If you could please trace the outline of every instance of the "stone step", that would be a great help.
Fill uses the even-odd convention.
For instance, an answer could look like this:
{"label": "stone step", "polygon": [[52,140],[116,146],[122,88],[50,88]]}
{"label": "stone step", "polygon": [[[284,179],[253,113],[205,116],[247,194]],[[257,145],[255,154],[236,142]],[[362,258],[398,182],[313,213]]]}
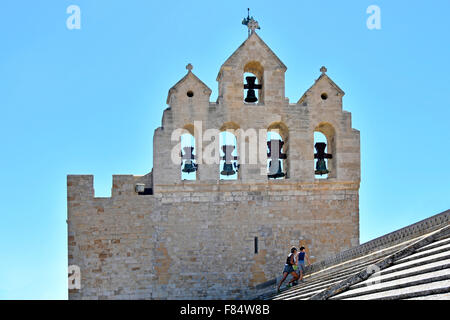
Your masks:
{"label": "stone step", "polygon": [[[389,267],[376,273],[363,282],[355,284],[346,291],[332,298],[337,299],[346,299],[379,294],[389,291],[393,291],[399,294],[410,294],[414,296],[431,295],[430,290],[445,290],[440,287],[435,288],[435,283],[444,283],[450,279],[450,238],[443,233],[443,238],[439,238],[413,252],[408,256],[397,260]],[[298,286],[288,289],[277,295],[271,295],[272,299],[279,300],[283,299],[288,300],[307,299],[363,270],[369,266],[414,243],[428,236],[418,237],[402,244],[380,251],[376,254],[371,254],[340,265],[338,269],[334,268],[317,272],[306,277],[307,282]],[[413,290],[407,291],[407,287],[424,288],[424,294]],[[375,286],[369,286],[375,279],[380,282]],[[425,289],[428,284],[432,289]],[[386,253],[381,256],[380,252]],[[446,294],[441,292],[437,294]]]}
{"label": "stone step", "polygon": [[373,261],[377,260],[405,247],[413,242],[419,240],[425,236],[421,236],[416,238],[415,238],[385,249],[379,251],[373,252],[367,255],[363,256],[347,261],[343,262],[336,266],[332,266],[322,270],[320,270],[310,274],[310,276],[316,278],[317,276],[321,277],[325,275],[332,275],[342,270],[346,269],[350,266],[356,266],[361,264],[365,264],[368,260]]}
{"label": "stone step", "polygon": [[404,300],[450,300],[450,292],[448,293],[435,294],[424,296],[420,296],[411,298],[407,298]]}
{"label": "stone step", "polygon": [[393,265],[388,268],[381,271],[381,274],[385,275],[396,272],[405,270],[416,267],[426,264],[438,262],[443,261],[450,258],[450,252],[444,251],[445,252],[436,253],[432,255],[428,255],[421,258],[409,260],[410,261],[400,260],[396,261]]}
{"label": "stone step", "polygon": [[[450,268],[450,255],[448,259],[437,258],[437,262],[433,260],[425,263],[421,263],[416,266],[412,265],[408,268],[407,273],[403,273],[403,269],[396,272],[384,273],[390,269],[382,270],[382,273],[376,273],[369,279],[350,288],[350,290],[359,288],[366,287],[368,283],[372,283],[374,281],[372,277],[376,276],[380,282],[386,282],[396,280],[426,273]],[[296,287],[278,296],[277,299],[303,298],[309,296],[338,282],[345,278],[347,276],[341,276],[343,277],[336,278],[335,281],[329,281],[324,283],[320,283],[313,286],[308,286],[299,290]]]}
{"label": "stone step", "polygon": [[444,265],[449,263],[450,259],[450,253],[443,253],[421,259],[421,261],[410,261],[406,263],[399,264],[395,264],[389,268],[380,271],[373,274],[371,277],[381,277],[381,278],[394,276],[397,274],[408,272],[412,272],[426,268],[431,268],[431,267]]}
{"label": "stone step", "polygon": [[446,252],[450,252],[450,243],[444,245],[435,247],[430,249],[422,249],[406,257],[396,260],[396,263],[406,262],[434,255],[434,254]]}
{"label": "stone step", "polygon": [[450,293],[450,280],[443,280],[441,281],[435,281],[422,284],[414,285],[396,289],[375,293],[365,295],[361,295],[356,297],[344,299],[345,300],[373,300],[377,299],[382,300],[395,300],[413,298],[439,294]]}
{"label": "stone step", "polygon": [[450,259],[443,260],[428,264],[424,264],[416,267],[405,270],[401,270],[397,272],[386,274],[377,275],[376,273],[366,280],[349,288],[352,289],[356,289],[362,287],[367,286],[368,283],[373,283],[375,280],[381,282],[387,282],[398,279],[405,278],[411,276],[418,275],[450,268]]}
{"label": "stone step", "polygon": [[367,267],[372,264],[380,260],[383,257],[378,257],[375,259],[371,260],[360,263],[356,265],[351,265],[348,269],[343,269],[338,273],[327,275],[322,277],[312,278],[308,279],[307,282],[286,290],[280,294],[276,294],[268,295],[267,298],[273,298],[277,300],[284,299],[288,299],[296,295],[301,295],[301,297],[309,296],[338,282],[353,274],[358,272],[362,269]]}
{"label": "stone step", "polygon": [[[449,250],[444,244],[431,249],[422,249],[430,244],[435,243],[441,240],[450,238],[450,226],[448,225],[427,235],[418,241],[415,241],[409,245],[377,262],[385,271],[391,268],[393,263],[401,264],[412,261],[416,263],[418,259],[422,259],[426,257],[432,258]],[[426,279],[420,279],[411,281],[403,279],[403,282],[398,283],[394,286],[391,282],[389,287],[382,283],[378,285],[382,287],[380,290],[368,292],[366,288],[356,289],[361,291],[364,289],[365,292],[360,293],[354,298],[363,297],[360,299],[380,299],[384,297],[390,298],[391,291],[396,291],[396,296],[401,296],[410,294],[421,295],[425,295],[430,294],[428,290],[435,289],[443,290],[442,287],[446,287],[445,281],[449,281],[449,274],[446,270],[446,275],[442,275],[433,277],[433,273],[427,276]],[[366,280],[369,273],[362,269],[361,272],[353,275],[331,287],[311,297],[313,299],[326,299],[337,295],[341,298],[351,294],[355,295],[355,290],[348,290],[349,285],[356,285]],[[407,291],[409,287],[413,287],[417,289]],[[422,290],[429,293],[420,293],[418,290]],[[414,255],[413,259],[410,258]]]}
{"label": "stone step", "polygon": [[[370,294],[386,292],[392,290],[405,288],[445,280],[450,280],[450,265],[444,269],[431,268],[427,270],[422,270],[422,273],[413,273],[400,277],[394,277],[378,283],[372,284],[369,282],[365,282],[365,285],[350,289],[336,296],[329,298],[335,300],[339,300],[361,296]],[[376,279],[372,279],[372,281],[376,281]]]}
{"label": "stone step", "polygon": [[[303,284],[299,284],[299,285],[287,290],[281,294],[277,295],[277,299],[283,299],[288,298],[294,295],[302,294],[302,296],[308,293],[315,292],[325,289],[329,286],[338,282],[346,278],[350,275],[360,270],[360,268],[355,269],[353,267],[352,269],[335,276],[325,280],[321,279],[310,283],[309,281]],[[368,265],[372,264],[374,262],[370,262],[365,264]]]}
{"label": "stone step", "polygon": [[445,238],[440,240],[439,240],[429,244],[423,247],[424,250],[430,249],[445,245],[450,244],[450,238]]}
{"label": "stone step", "polygon": [[372,260],[366,261],[357,265],[352,265],[345,269],[343,269],[336,273],[329,274],[319,277],[315,277],[311,276],[309,277],[305,276],[304,278],[307,282],[303,285],[300,284],[298,288],[309,286],[313,284],[320,283],[326,281],[335,279],[339,277],[351,274],[353,272],[359,271],[362,267],[366,267],[371,264],[379,260],[381,258],[377,258]]}
{"label": "stone step", "polygon": [[[354,260],[348,263],[344,263],[340,265],[339,270],[334,270],[337,268],[333,268],[319,271],[312,274],[305,275],[304,278],[308,282],[305,284],[300,284],[294,288],[297,291],[300,289],[305,289],[310,286],[316,284],[321,284],[327,281],[330,283],[334,283],[333,279],[334,280],[344,278],[345,275],[353,274],[351,273],[354,272],[360,271],[361,267],[366,267],[369,265],[378,261],[389,254],[396,251],[391,248],[387,248],[376,253],[372,253],[366,257],[361,257]],[[416,239],[412,239],[401,244],[395,246],[395,248],[399,249],[416,240]],[[379,252],[384,252],[384,255],[380,255]],[[291,279],[288,276],[287,280]],[[289,291],[294,289],[287,289]],[[422,238],[422,236],[417,238]]]}

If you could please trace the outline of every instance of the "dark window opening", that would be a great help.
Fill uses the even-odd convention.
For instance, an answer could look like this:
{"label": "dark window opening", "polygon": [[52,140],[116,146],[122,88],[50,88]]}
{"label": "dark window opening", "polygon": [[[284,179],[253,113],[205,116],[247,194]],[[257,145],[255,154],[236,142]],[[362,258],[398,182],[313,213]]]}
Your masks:
{"label": "dark window opening", "polygon": [[315,131],[314,134],[314,145],[315,153],[314,157],[315,179],[327,179],[329,172],[328,168],[329,166],[329,161],[332,157],[332,155],[327,153],[328,142],[326,137],[323,133]]}
{"label": "dark window opening", "polygon": [[196,174],[198,167],[196,160],[195,139],[193,135],[189,133],[181,135],[181,154],[180,152],[181,160],[181,180],[196,180]]}
{"label": "dark window opening", "polygon": [[219,178],[222,180],[238,180],[238,173],[240,166],[238,162],[237,143],[236,137],[233,133],[226,131],[221,132],[219,137],[220,151],[220,167],[221,169]]}
{"label": "dark window opening", "polygon": [[255,237],[254,240],[254,244],[255,254],[258,254],[258,237]]}
{"label": "dark window opening", "polygon": [[284,170],[285,160],[287,159],[287,155],[283,151],[284,142],[281,136],[278,132],[274,131],[269,131],[267,134],[267,144],[268,148],[267,155],[267,161],[268,179],[286,179],[286,173],[282,170]]}
{"label": "dark window opening", "polygon": [[153,188],[145,188],[143,192],[138,192],[138,195],[153,195]]}
{"label": "dark window opening", "polygon": [[192,97],[194,96],[194,92],[192,91],[188,91],[187,94],[187,96],[191,98]]}

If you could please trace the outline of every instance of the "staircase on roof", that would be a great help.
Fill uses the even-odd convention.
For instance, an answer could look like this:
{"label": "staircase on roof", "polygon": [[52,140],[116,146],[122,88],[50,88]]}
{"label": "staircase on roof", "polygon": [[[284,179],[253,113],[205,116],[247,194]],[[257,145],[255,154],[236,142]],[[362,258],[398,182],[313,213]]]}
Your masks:
{"label": "staircase on roof", "polygon": [[[363,244],[367,254],[358,256],[324,267],[324,261],[310,267],[311,272],[304,277],[305,282],[274,295],[273,287],[271,292],[259,296],[258,299],[291,300],[326,300],[366,300],[389,299],[450,299],[450,211],[448,210],[442,213],[388,235],[390,240],[398,238],[394,234],[405,234],[405,230],[412,230],[417,235],[408,237],[402,242],[392,240],[392,244],[379,250],[369,250],[373,245]],[[375,244],[385,240],[380,237]],[[323,269],[315,271],[321,265]],[[332,259],[328,261],[337,261]]]}

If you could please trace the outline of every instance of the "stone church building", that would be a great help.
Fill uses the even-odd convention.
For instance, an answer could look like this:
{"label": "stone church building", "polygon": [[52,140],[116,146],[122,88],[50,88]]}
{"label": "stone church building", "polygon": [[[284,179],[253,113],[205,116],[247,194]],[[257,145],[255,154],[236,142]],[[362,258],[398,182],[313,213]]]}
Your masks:
{"label": "stone church building", "polygon": [[[304,245],[314,261],[321,261],[339,252],[359,245],[360,132],[352,128],[351,114],[342,108],[344,92],[330,79],[324,66],[317,79],[298,101],[292,103],[285,95],[285,74],[287,67],[253,29],[239,48],[223,63],[218,72],[218,97],[216,102],[210,102],[211,89],[194,74],[191,65],[187,65],[187,74],[169,90],[161,125],[154,133],[153,169],[146,176],[114,175],[111,197],[94,197],[93,175],[67,175],[68,206],[68,264],[80,267],[81,288],[69,290],[69,299],[200,299],[247,298],[253,296],[258,286],[280,275],[290,247]],[[323,135],[324,141],[316,141],[316,135]],[[223,138],[225,133],[233,139]]]}

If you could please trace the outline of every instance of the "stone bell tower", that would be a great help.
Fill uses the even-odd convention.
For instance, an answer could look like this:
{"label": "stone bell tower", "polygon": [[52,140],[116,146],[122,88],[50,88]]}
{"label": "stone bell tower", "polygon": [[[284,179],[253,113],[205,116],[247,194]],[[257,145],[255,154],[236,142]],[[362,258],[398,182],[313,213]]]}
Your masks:
{"label": "stone bell tower", "polygon": [[[153,170],[145,176],[113,175],[112,198],[96,198],[93,189],[93,176],[68,175],[68,212],[69,264],[80,266],[81,288],[69,290],[71,299],[91,299],[102,298],[121,299],[243,298],[251,296],[257,285],[272,279],[281,272],[285,256],[291,245],[304,245],[316,261],[359,244],[359,212],[360,156],[359,131],[352,129],[351,114],[342,108],[344,92],[328,77],[326,68],[322,67],[319,77],[297,102],[292,103],[285,96],[285,65],[255,31],[260,26],[248,16],[249,36],[221,66],[218,73],[218,100],[210,102],[211,89],[194,74],[192,65],[187,65],[187,74],[169,90],[161,125],[154,133]],[[323,141],[315,141],[315,132],[324,136]]]}

